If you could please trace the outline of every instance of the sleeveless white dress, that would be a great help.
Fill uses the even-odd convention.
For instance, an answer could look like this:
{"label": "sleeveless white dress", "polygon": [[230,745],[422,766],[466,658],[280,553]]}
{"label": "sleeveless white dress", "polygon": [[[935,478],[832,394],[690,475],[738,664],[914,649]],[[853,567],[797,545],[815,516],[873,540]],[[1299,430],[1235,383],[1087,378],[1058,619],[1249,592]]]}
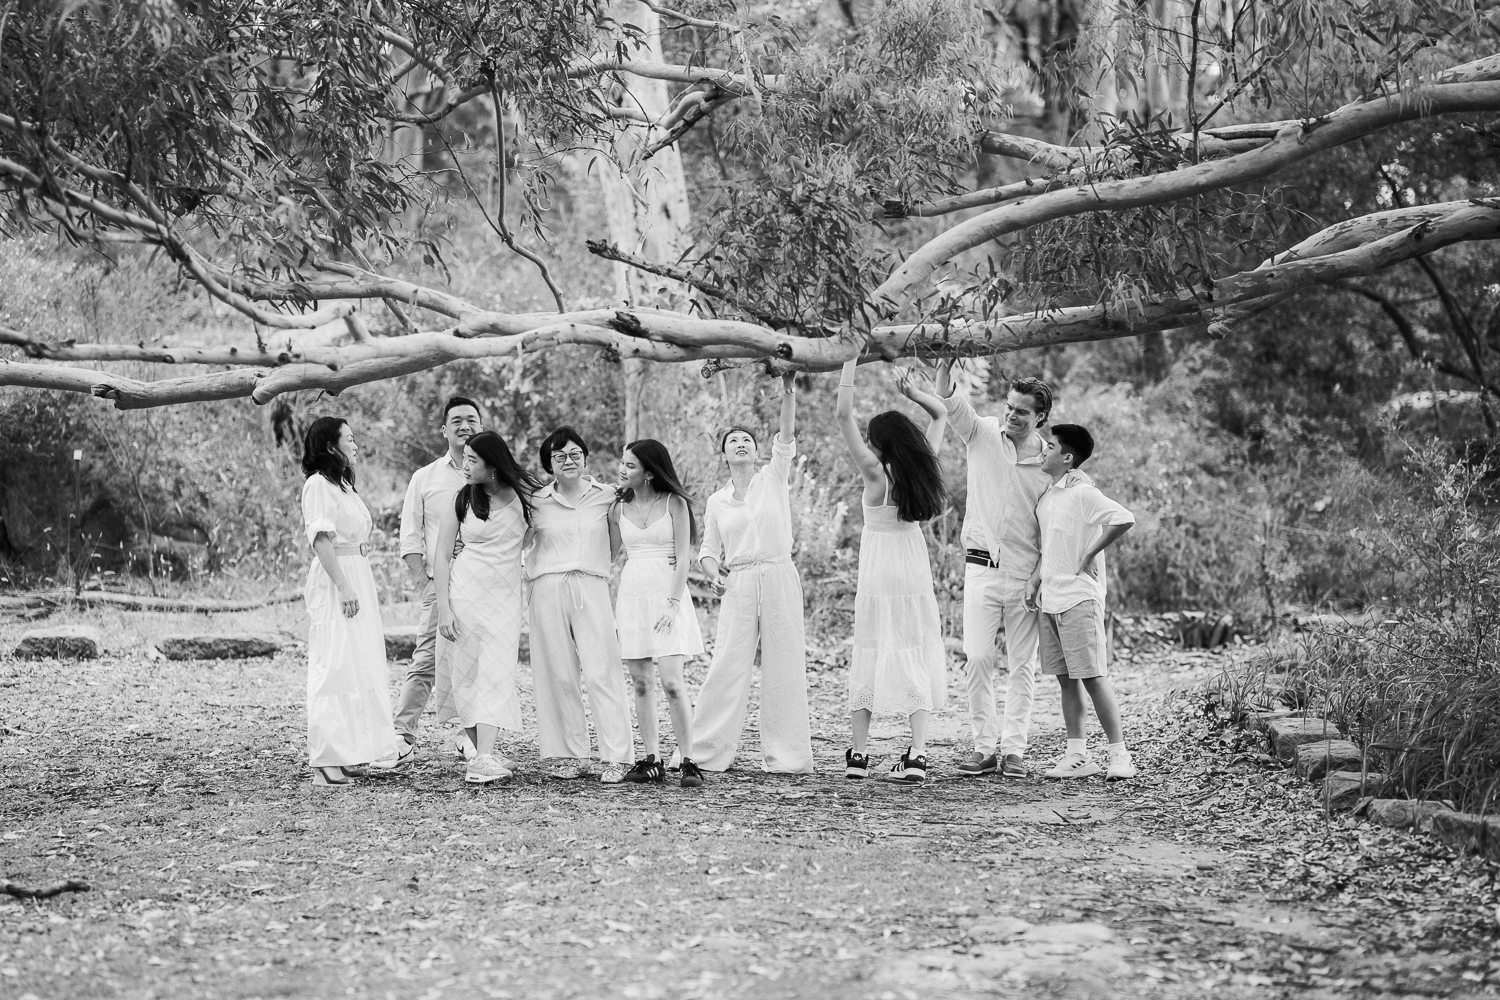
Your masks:
{"label": "sleeveless white dress", "polygon": [[488,519],[482,520],[470,509],[460,524],[459,535],[464,547],[453,559],[449,582],[449,604],[461,631],[455,642],[439,637],[441,645],[434,693],[439,722],[456,722],[467,729],[481,723],[509,730],[521,730],[521,713],[517,685],[518,651],[523,613],[521,551],[527,527],[519,498],[514,498],[507,506],[491,508]]}
{"label": "sleeveless white dress", "polygon": [[656,632],[654,626],[662,615],[670,610],[668,599],[674,572],[671,560],[675,553],[671,515],[666,513],[642,530],[622,513],[619,518],[622,544],[627,558],[620,576],[615,615],[622,659],[653,659],[673,655],[696,656],[704,652],[703,638],[691,597],[685,589],[680,597],[672,629]]}
{"label": "sleeveless white dress", "polygon": [[861,537],[855,608],[854,641],[848,687],[850,709],[906,715],[943,706],[946,690],[946,656],[927,547],[920,523],[900,521],[896,505],[863,506],[865,521]]}

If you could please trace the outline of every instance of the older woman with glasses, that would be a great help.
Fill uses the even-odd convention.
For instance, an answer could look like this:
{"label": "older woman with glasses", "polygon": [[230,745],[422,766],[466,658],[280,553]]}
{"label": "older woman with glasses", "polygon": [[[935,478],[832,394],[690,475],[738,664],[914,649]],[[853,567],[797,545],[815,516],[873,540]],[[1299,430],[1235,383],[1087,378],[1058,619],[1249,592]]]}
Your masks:
{"label": "older woman with glasses", "polygon": [[548,436],[540,446],[540,464],[554,479],[533,496],[535,510],[524,561],[530,584],[530,655],[534,678],[540,754],[551,761],[550,776],[566,780],[589,774],[590,744],[579,679],[587,688],[601,763],[600,782],[621,783],[633,751],[630,712],[609,588],[610,569],[621,542],[609,515],[616,498],[615,490],[585,475],[589,449],[577,431],[564,425]]}

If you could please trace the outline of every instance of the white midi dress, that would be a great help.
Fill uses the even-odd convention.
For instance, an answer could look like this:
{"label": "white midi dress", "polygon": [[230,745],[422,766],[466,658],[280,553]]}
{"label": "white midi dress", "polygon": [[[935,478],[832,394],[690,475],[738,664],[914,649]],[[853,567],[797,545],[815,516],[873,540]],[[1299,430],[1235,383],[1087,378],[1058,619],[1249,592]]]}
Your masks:
{"label": "white midi dress", "polygon": [[865,522],[861,538],[855,608],[854,642],[848,688],[849,709],[905,715],[941,708],[946,694],[946,657],[927,546],[919,523],[900,520],[895,505],[864,506]]}
{"label": "white midi dress", "polygon": [[[671,515],[663,515],[643,529],[622,514],[619,520],[622,545],[627,556],[619,581],[615,613],[621,656],[625,659],[655,659],[672,655],[695,656],[703,653],[704,647],[700,626],[689,594],[671,595],[670,591],[675,570],[672,564],[675,548]],[[672,628],[659,632],[655,631],[655,623],[672,608],[667,599],[671,596],[680,596]]]}
{"label": "white midi dress", "polygon": [[372,521],[364,502],[352,488],[341,489],[320,473],[307,478],[301,495],[306,538],[311,544],[321,532],[331,535],[338,564],[360,606],[356,617],[345,618],[336,586],[316,555],[308,569],[304,591],[305,606],[310,618],[307,685],[309,763],[313,766],[344,766],[372,762],[397,751],[402,747],[391,720],[386,653],[376,585],[368,560],[360,548],[368,543]]}
{"label": "white midi dress", "polygon": [[455,722],[467,729],[480,723],[518,732],[522,726],[517,684],[518,652],[524,612],[521,556],[527,525],[519,498],[513,498],[509,505],[492,509],[483,521],[470,509],[460,524],[459,537],[464,547],[453,559],[449,577],[449,605],[460,630],[455,642],[442,637],[434,692],[439,722]]}

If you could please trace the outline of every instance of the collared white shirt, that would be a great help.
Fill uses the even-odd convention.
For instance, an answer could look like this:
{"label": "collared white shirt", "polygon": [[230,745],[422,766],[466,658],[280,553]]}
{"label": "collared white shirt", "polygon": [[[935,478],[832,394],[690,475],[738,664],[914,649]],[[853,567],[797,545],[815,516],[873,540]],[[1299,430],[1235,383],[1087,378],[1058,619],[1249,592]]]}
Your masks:
{"label": "collared white shirt", "polygon": [[1107,571],[1105,554],[1096,556],[1097,577],[1078,573],[1079,563],[1084,553],[1096,542],[1106,525],[1135,524],[1134,515],[1117,502],[1105,496],[1082,470],[1074,470],[1063,476],[1044,493],[1036,509],[1042,536],[1040,610],[1050,614],[1060,614],[1087,600],[1097,601],[1102,609],[1105,603]]}
{"label": "collared white shirt", "polygon": [[424,557],[429,578],[435,573],[439,532],[444,512],[453,507],[455,497],[467,481],[461,469],[452,463],[446,453],[441,459],[415,470],[407,489],[402,508],[400,534],[400,555],[420,554]]}
{"label": "collared white shirt", "polygon": [[555,573],[579,572],[608,579],[612,562],[609,531],[609,512],[616,499],[616,491],[592,478],[585,478],[583,491],[575,505],[558,491],[556,481],[545,486],[533,496],[534,511],[523,561],[528,580]]}
{"label": "collared white shirt", "polygon": [[1042,455],[1019,460],[1015,443],[1006,435],[997,417],[979,417],[967,399],[957,391],[943,400],[951,426],[967,448],[967,494],[965,515],[961,537],[965,548],[987,551],[1006,579],[1026,581],[1037,564],[1040,551],[1040,536],[1034,511],[1038,500],[1051,484],[1051,478],[1041,468]]}
{"label": "collared white shirt", "polygon": [[772,440],[772,460],[752,476],[742,499],[736,499],[733,481],[708,497],[705,512],[705,530],[700,559],[712,558],[727,567],[790,557],[793,542],[788,481],[796,451],[795,440],[783,442],[778,433]]}

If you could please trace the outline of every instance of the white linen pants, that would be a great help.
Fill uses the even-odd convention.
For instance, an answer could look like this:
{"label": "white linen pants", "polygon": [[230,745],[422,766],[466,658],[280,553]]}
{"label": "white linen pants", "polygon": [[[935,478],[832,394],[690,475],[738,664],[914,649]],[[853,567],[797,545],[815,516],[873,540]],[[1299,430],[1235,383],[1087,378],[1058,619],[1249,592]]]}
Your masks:
{"label": "white linen pants", "polygon": [[759,644],[761,664],[760,725],[762,769],[774,773],[812,773],[813,767],[805,665],[804,604],[799,574],[789,558],[733,567],[720,606],[713,657],[697,699],[692,728],[696,762],[705,771],[725,771],[732,765],[739,747],[748,708],[756,649]]}
{"label": "white linen pants", "polygon": [[588,760],[592,757],[579,677],[587,690],[601,762],[632,764],[633,747],[630,712],[608,584],[604,578],[578,572],[544,574],[531,582],[529,636],[537,715],[540,757]]}
{"label": "white linen pants", "polygon": [[[1025,756],[1037,671],[1039,616],[1024,607],[1026,581],[1007,577],[999,568],[966,563],[964,594],[964,648],[967,659],[967,679],[971,729],[975,750],[986,755],[999,751],[1001,755]],[[1001,657],[998,637],[1003,625],[1005,635],[1004,654],[1007,673],[1003,723],[997,711],[996,698]]]}

